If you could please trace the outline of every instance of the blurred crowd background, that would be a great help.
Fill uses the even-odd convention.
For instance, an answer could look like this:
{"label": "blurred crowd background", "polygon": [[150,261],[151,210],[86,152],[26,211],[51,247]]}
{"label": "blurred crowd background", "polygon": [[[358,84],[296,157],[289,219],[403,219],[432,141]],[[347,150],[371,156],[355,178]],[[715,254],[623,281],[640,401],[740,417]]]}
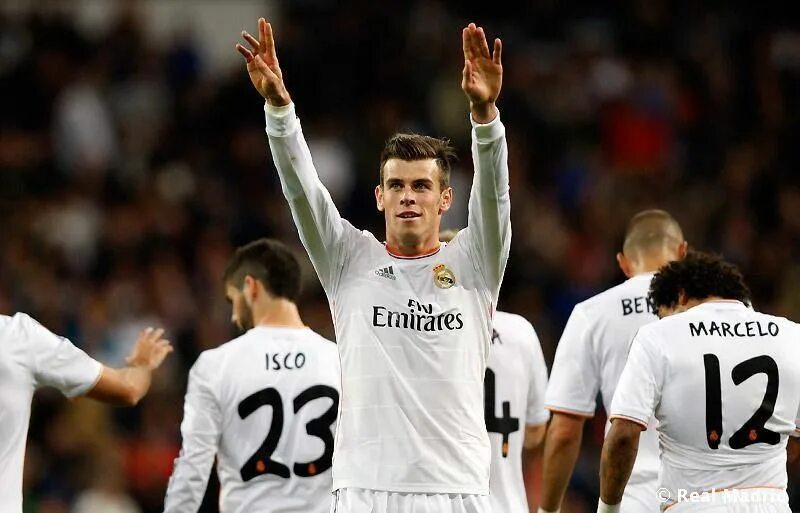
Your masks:
{"label": "blurred crowd background", "polygon": [[[242,28],[255,31],[256,15],[267,15],[274,23],[281,65],[321,175],[343,214],[355,224],[383,236],[383,221],[372,200],[383,140],[399,130],[451,137],[461,157],[453,178],[458,203],[445,219],[448,227],[464,226],[471,173],[467,104],[460,89],[462,25],[473,20],[504,40],[504,85],[500,105],[510,148],[514,236],[499,308],[524,315],[536,326],[549,365],[562,328],[574,304],[624,279],[615,262],[627,219],[639,209],[661,207],[677,216],[692,247],[719,252],[742,267],[759,309],[800,320],[800,26],[791,14],[758,2],[634,0],[600,2],[512,1],[475,2],[338,0],[236,1],[121,1],[29,2],[16,0],[0,6],[0,312],[24,311],[106,363],[119,366],[142,326],[163,325],[177,348],[149,396],[134,410],[117,410],[43,391],[35,400],[26,461],[26,513],[154,513],[160,511],[167,480],[180,444],[179,428],[187,372],[200,351],[219,345],[233,336],[220,275],[235,246],[259,237],[277,237],[293,245],[307,264],[302,314],[308,325],[332,338],[330,314],[323,293],[299,243],[267,149],[261,104],[233,47]],[[593,512],[598,490],[598,461],[605,417],[599,413],[588,429],[564,512]],[[800,512],[800,468],[794,468],[789,492]],[[214,484],[202,511],[216,511]],[[533,490],[540,476],[535,466],[526,476]]]}

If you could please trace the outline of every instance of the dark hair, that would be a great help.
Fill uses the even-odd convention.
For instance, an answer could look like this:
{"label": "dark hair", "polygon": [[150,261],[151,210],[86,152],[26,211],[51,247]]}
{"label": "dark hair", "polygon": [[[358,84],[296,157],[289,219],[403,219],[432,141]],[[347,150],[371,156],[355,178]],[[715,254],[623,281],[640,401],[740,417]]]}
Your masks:
{"label": "dark hair", "polygon": [[670,262],[661,268],[655,275],[651,283],[649,291],[649,299],[657,310],[661,306],[671,308],[677,304],[679,293],[683,292],[689,299],[704,299],[710,297],[738,300],[750,304],[750,291],[745,283],[742,275],[736,266],[723,260],[719,256],[701,252],[692,251],[683,260]]}
{"label": "dark hair", "polygon": [[405,134],[399,133],[387,140],[380,156],[380,183],[383,187],[384,179],[384,165],[390,159],[395,158],[406,161],[413,161],[434,159],[440,170],[440,185],[442,190],[449,188],[451,166],[456,157],[455,149],[451,146],[449,139],[440,139],[428,136],[416,134]]}
{"label": "dark hair", "polygon": [[300,291],[301,275],[299,263],[290,249],[282,243],[276,240],[263,238],[252,242],[238,248],[229,262],[224,273],[224,282],[237,288],[241,288],[247,275],[259,280],[270,294],[293,301],[297,300]]}

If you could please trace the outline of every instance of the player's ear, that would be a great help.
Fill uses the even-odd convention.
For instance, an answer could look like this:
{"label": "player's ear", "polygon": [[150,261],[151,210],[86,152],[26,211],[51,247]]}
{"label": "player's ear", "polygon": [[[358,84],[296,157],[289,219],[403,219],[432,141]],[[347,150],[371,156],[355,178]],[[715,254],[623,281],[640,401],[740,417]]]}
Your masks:
{"label": "player's ear", "polygon": [[686,256],[688,252],[688,242],[684,240],[684,241],[679,244],[678,249],[678,256],[679,260],[683,260]]}
{"label": "player's ear", "polygon": [[678,295],[678,299],[677,304],[680,306],[684,306],[688,303],[689,299],[685,291],[683,290],[679,290]]}
{"label": "player's ear", "polygon": [[441,194],[441,203],[439,209],[439,214],[442,214],[450,209],[452,205],[453,197],[453,193],[452,188],[448,186]]}
{"label": "player's ear", "polygon": [[248,305],[252,305],[253,301],[257,298],[259,292],[257,285],[258,283],[256,279],[250,275],[246,275],[244,279],[243,290],[243,294],[245,301]]}
{"label": "player's ear", "polygon": [[378,211],[383,212],[385,207],[384,208],[383,193],[383,189],[381,185],[377,185],[375,188],[375,192],[376,206]]}
{"label": "player's ear", "polygon": [[625,276],[629,278],[633,276],[633,269],[630,261],[622,252],[618,252],[616,255],[617,262],[621,270]]}

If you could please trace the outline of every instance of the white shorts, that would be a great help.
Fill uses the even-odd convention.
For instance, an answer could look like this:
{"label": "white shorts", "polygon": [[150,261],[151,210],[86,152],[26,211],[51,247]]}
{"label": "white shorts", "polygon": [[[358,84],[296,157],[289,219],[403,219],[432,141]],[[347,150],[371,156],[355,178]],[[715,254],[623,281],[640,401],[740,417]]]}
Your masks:
{"label": "white shorts", "polygon": [[764,488],[751,488],[717,492],[713,498],[703,497],[699,500],[680,502],[666,507],[663,511],[670,513],[693,513],[697,512],[708,513],[791,513],[788,501],[788,496],[785,490]]}
{"label": "white shorts", "polygon": [[489,495],[457,494],[424,494],[391,492],[353,488],[343,488],[334,492],[334,498],[330,513],[492,513]]}
{"label": "white shorts", "polygon": [[658,485],[657,479],[632,484],[628,484],[625,489],[620,508],[620,513],[659,513],[661,505],[657,495]]}

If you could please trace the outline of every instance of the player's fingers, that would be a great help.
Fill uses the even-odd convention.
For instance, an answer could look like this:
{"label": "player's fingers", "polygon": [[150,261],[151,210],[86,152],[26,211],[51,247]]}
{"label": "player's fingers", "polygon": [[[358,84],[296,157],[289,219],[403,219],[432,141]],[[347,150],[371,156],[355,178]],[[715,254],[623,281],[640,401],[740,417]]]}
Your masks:
{"label": "player's fingers", "polygon": [[474,58],[481,55],[480,45],[479,40],[479,35],[477,26],[473,23],[470,23],[469,28],[469,37],[468,41],[470,46],[470,50]]}
{"label": "player's fingers", "polygon": [[241,45],[237,43],[235,46],[236,50],[244,57],[247,63],[251,63],[253,60],[253,55],[249,50],[245,48]]}
{"label": "player's fingers", "polygon": [[275,45],[273,32],[271,24],[265,21],[265,32],[266,40],[265,38],[266,47],[264,50],[267,56],[271,58],[273,62],[277,62],[277,58]]}
{"label": "player's fingers", "polygon": [[502,41],[497,37],[494,41],[493,57],[492,58],[494,64],[498,65],[502,64],[501,60],[502,56]]}
{"label": "player's fingers", "polygon": [[261,43],[254,37],[246,31],[242,31],[241,35],[245,39],[252,49],[253,53],[257,53],[263,49]]}
{"label": "player's fingers", "polygon": [[465,59],[469,59],[472,58],[469,41],[469,35],[468,28],[465,27],[462,31],[462,41],[463,51]]}
{"label": "player's fingers", "polygon": [[487,58],[491,58],[489,51],[488,45],[484,30],[481,26],[478,29],[478,40],[483,57]]}
{"label": "player's fingers", "polygon": [[153,330],[149,333],[149,334],[148,338],[151,343],[157,343],[161,338],[165,330],[161,328],[155,329],[150,328]]}

